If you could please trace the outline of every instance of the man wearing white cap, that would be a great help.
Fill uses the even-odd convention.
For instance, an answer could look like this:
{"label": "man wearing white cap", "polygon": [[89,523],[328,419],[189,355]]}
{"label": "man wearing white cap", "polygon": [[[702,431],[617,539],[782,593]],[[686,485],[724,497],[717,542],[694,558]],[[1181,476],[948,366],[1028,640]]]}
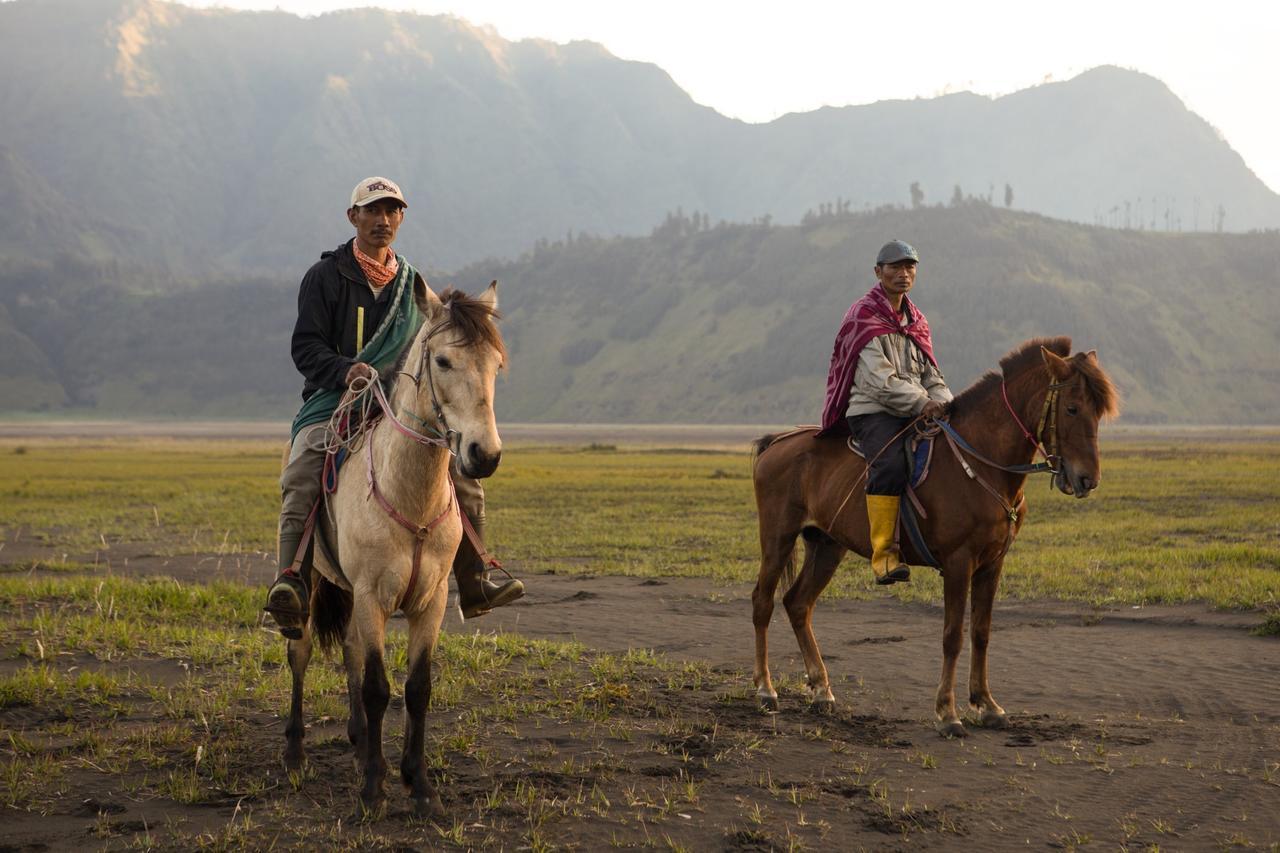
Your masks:
{"label": "man wearing white cap", "polygon": [[[422,321],[413,304],[413,281],[418,272],[391,249],[408,205],[398,185],[384,177],[370,177],[355,185],[346,216],[356,232],[354,238],[332,251],[325,251],[302,279],[298,301],[298,317],[292,337],[292,358],[304,379],[303,404],[293,422],[291,452],[280,482],[282,494],[278,555],[281,572],[269,591],[266,608],[287,638],[299,638],[308,614],[307,555],[297,555],[309,515],[321,493],[327,423],[343,392],[358,377],[372,377],[371,365],[390,366],[416,333]],[[514,579],[500,585],[489,580],[487,569],[468,538],[464,537],[453,566],[462,614],[469,619],[523,596],[523,583]],[[453,471],[459,506],[469,516],[478,534],[483,535],[485,517],[484,494],[480,483]]]}

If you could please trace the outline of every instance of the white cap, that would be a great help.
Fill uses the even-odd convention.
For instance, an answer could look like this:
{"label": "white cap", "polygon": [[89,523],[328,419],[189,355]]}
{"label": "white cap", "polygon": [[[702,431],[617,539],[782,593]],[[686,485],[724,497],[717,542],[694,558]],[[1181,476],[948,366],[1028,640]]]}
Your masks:
{"label": "white cap", "polygon": [[404,207],[408,206],[398,185],[384,177],[375,176],[364,179],[352,190],[350,207],[363,206],[382,199],[389,198],[399,201]]}

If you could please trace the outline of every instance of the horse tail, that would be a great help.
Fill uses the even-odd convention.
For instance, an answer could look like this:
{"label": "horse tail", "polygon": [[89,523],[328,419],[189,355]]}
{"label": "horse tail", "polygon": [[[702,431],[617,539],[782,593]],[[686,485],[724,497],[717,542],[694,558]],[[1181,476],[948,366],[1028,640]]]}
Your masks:
{"label": "horse tail", "polygon": [[[750,465],[759,501],[763,481],[759,479],[762,475],[758,469],[761,455],[778,441],[795,433],[795,430],[787,432],[764,434],[751,442]],[[777,595],[784,593],[793,583],[797,574],[795,554],[795,545],[793,541],[786,549],[786,555],[781,561],[780,584],[777,589]]]}
{"label": "horse tail", "polygon": [[776,441],[780,434],[778,433],[771,433],[762,436],[752,441],[751,446],[750,458],[752,470],[754,470],[758,457]]}
{"label": "horse tail", "polygon": [[798,435],[816,433],[821,429],[817,426],[800,426],[784,432],[766,434],[751,442],[751,451],[750,455],[753,472],[759,456],[779,441]]}
{"label": "horse tail", "polygon": [[331,651],[342,643],[352,611],[352,594],[329,581],[317,572],[315,575],[316,585],[311,598],[311,627],[313,636],[323,650]]}

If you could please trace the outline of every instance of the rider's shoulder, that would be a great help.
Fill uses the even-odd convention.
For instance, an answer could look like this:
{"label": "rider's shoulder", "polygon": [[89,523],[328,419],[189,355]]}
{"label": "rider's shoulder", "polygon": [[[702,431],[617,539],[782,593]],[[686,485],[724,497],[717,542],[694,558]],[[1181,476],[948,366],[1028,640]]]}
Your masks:
{"label": "rider's shoulder", "polygon": [[314,266],[319,266],[327,264],[336,264],[348,257],[354,257],[351,246],[353,241],[349,240],[340,244],[335,248],[322,251],[320,258]]}
{"label": "rider's shoulder", "polygon": [[343,261],[345,256],[350,256],[351,252],[349,244],[345,243],[333,249],[323,251],[317,261],[307,270],[304,280],[320,278],[324,279],[335,278]]}

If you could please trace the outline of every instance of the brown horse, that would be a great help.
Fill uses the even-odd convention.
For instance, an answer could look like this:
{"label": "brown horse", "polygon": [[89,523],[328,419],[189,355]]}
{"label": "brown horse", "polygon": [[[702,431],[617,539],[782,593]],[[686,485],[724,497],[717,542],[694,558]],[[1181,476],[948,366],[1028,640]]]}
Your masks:
{"label": "brown horse", "polygon": [[[1099,485],[1100,472],[1097,430],[1099,420],[1118,412],[1118,395],[1093,351],[1071,355],[1069,337],[1029,340],[1000,360],[1001,372],[990,371],[954,400],[948,422],[971,449],[952,451],[942,435],[937,438],[929,477],[916,491],[926,516],[920,519],[921,532],[943,575],[945,596],[942,675],[936,696],[937,731],[946,737],[966,734],[957,712],[954,694],[956,664],[960,652],[966,600],[972,590],[969,701],[985,726],[1006,726],[1008,717],[991,695],[987,677],[987,652],[993,604],[1005,554],[1024,519],[1023,485],[1037,446],[1029,434],[1034,429],[1052,457],[1054,482],[1062,492],[1084,498]],[[754,680],[763,709],[775,712],[779,706],[768,668],[767,633],[780,577],[794,574],[793,554],[797,537],[803,534],[806,555],[801,570],[782,599],[804,658],[812,708],[824,712],[835,705],[827,674],[810,622],[815,603],[847,551],[870,555],[869,527],[863,501],[864,461],[849,450],[843,437],[817,437],[815,428],[762,437],[755,442],[754,478],[763,561],[752,598],[756,645]],[[909,562],[924,563],[903,536],[903,557]]]}

